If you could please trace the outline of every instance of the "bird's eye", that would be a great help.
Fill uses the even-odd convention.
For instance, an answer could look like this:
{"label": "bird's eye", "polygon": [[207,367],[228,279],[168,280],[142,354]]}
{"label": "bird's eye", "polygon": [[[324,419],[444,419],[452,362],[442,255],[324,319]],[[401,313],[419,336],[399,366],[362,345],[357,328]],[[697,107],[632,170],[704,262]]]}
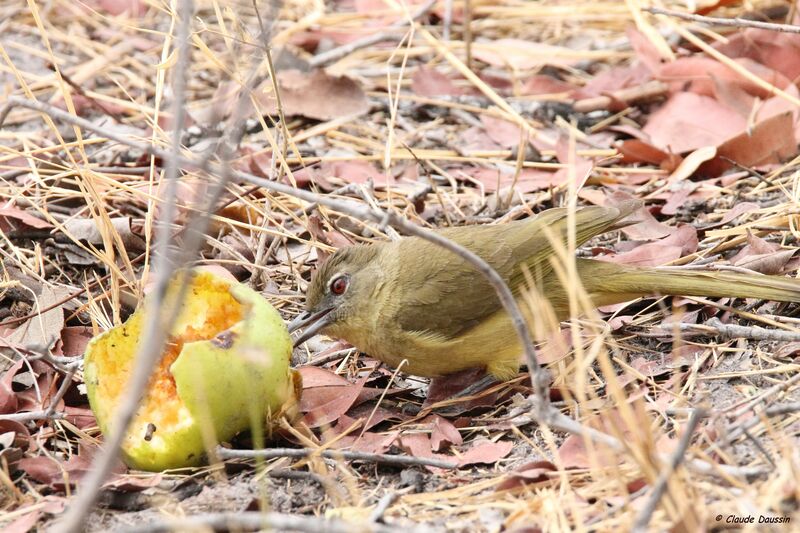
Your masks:
{"label": "bird's eye", "polygon": [[347,276],[342,275],[335,278],[330,282],[330,290],[333,294],[337,295],[341,295],[345,293],[348,287],[348,280]]}

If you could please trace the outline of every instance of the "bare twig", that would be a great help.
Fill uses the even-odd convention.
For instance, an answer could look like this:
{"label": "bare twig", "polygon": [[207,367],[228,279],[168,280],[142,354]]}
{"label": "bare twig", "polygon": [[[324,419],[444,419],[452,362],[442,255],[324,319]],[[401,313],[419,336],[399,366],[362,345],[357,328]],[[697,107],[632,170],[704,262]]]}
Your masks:
{"label": "bare twig", "polygon": [[684,459],[686,451],[691,441],[692,436],[699,422],[705,415],[702,409],[695,409],[692,413],[677,447],[671,455],[667,464],[660,474],[651,492],[650,496],[644,506],[639,512],[634,523],[631,531],[638,533],[646,531],[653,514],[666,489],[668,482],[672,475]]}
{"label": "bare twig", "polygon": [[[409,20],[405,19],[390,26],[385,30],[356,40],[325,52],[316,55],[309,60],[309,65],[313,68],[321,68],[337,61],[356,51],[384,41],[395,40],[403,29],[407,25]],[[430,0],[424,4],[411,16],[411,20],[415,21],[426,15],[435,4],[437,0]]]}
{"label": "bare twig", "polygon": [[800,334],[789,331],[784,331],[753,326],[746,326],[731,324],[725,324],[715,317],[706,321],[705,325],[715,329],[721,335],[727,338],[745,338],[755,340],[762,340],[786,342],[793,342],[800,341]]}
{"label": "bare twig", "polygon": [[[92,467],[81,483],[81,489],[73,499],[64,516],[54,527],[54,531],[67,533],[81,530],[89,510],[95,501],[101,487],[118,456],[123,439],[139,405],[147,384],[159,358],[169,330],[177,314],[173,309],[163,309],[166,291],[176,265],[169,254],[171,228],[177,212],[175,199],[180,162],[177,157],[186,113],[185,104],[186,79],[191,50],[189,40],[191,21],[194,8],[192,0],[184,0],[176,6],[178,13],[178,22],[176,30],[177,61],[175,69],[174,98],[172,108],[173,127],[170,150],[166,153],[165,191],[163,197],[167,199],[164,212],[157,229],[155,266],[156,278],[143,328],[144,340],[137,350],[133,372],[115,414],[114,421],[105,437],[105,444],[102,450],[92,462]],[[188,280],[185,276],[173,304],[176,308],[180,305]]]}
{"label": "bare twig", "polygon": [[657,15],[663,15],[690,21],[714,25],[726,26],[742,28],[755,28],[779,32],[794,33],[800,33],[800,26],[757,21],[739,18],[740,17],[728,18],[711,17],[674,11],[655,7],[646,7],[641,10]]}
{"label": "bare twig", "polygon": [[384,523],[384,516],[386,512],[399,497],[398,492],[390,491],[382,497],[370,515],[369,521],[371,522]]}
{"label": "bare twig", "polygon": [[122,530],[126,533],[170,533],[176,531],[210,530],[215,531],[250,531],[261,530],[294,531],[313,533],[349,533],[356,532],[387,533],[396,532],[395,528],[376,523],[365,523],[360,525],[339,520],[331,520],[318,517],[277,513],[241,512],[229,512],[231,513],[204,514],[178,519],[169,519],[162,521],[150,522]]}
{"label": "bare twig", "polygon": [[250,459],[254,458],[271,459],[284,457],[303,458],[318,456],[330,459],[342,459],[350,461],[361,461],[380,464],[387,464],[399,466],[429,466],[447,469],[454,469],[458,467],[458,463],[439,459],[398,455],[369,453],[349,451],[317,450],[310,448],[273,448],[257,450],[233,450],[219,446],[216,450],[218,456],[223,459]]}

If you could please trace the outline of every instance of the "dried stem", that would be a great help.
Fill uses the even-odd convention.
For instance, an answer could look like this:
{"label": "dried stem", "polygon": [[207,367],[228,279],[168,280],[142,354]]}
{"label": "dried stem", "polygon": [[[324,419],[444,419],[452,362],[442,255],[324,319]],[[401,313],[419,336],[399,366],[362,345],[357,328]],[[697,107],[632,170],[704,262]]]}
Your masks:
{"label": "dried stem", "polygon": [[454,469],[458,467],[458,463],[439,459],[398,455],[369,453],[363,452],[328,450],[317,450],[310,448],[274,448],[255,450],[233,450],[219,446],[215,452],[221,459],[250,459],[254,458],[271,459],[286,457],[297,458],[305,458],[319,456],[330,459],[342,459],[350,461],[361,461],[379,464],[388,464],[398,466],[429,466],[446,469]]}
{"label": "dried stem", "polygon": [[656,7],[646,7],[641,10],[657,15],[663,15],[685,20],[713,25],[725,26],[743,28],[755,28],[779,32],[794,33],[800,33],[800,26],[757,21],[739,18],[727,18],[711,17],[669,10]]}

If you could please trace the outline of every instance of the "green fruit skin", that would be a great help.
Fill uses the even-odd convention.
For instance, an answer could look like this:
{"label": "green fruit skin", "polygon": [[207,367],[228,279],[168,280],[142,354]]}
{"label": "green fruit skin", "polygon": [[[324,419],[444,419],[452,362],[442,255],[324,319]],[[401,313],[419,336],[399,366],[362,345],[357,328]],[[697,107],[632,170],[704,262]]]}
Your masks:
{"label": "green fruit skin", "polygon": [[[187,343],[169,369],[175,380],[177,393],[191,416],[180,429],[158,428],[149,441],[144,438],[146,427],[130,428],[122,447],[123,459],[130,467],[142,470],[157,471],[200,465],[205,459],[207,442],[209,446],[228,440],[243,430],[262,428],[283,409],[284,405],[293,398],[293,381],[289,366],[292,344],[287,328],[278,312],[260,295],[246,286],[217,277],[201,271],[197,276],[213,276],[215,281],[227,284],[232,295],[244,308],[243,319],[213,339]],[[98,396],[99,375],[95,357],[101,344],[110,349],[125,336],[138,335],[141,329],[141,315],[138,310],[126,323],[98,336],[88,344],[85,359],[84,375],[91,407],[104,434],[109,432],[116,406]],[[135,350],[130,353],[119,352],[118,364],[131,366]]]}

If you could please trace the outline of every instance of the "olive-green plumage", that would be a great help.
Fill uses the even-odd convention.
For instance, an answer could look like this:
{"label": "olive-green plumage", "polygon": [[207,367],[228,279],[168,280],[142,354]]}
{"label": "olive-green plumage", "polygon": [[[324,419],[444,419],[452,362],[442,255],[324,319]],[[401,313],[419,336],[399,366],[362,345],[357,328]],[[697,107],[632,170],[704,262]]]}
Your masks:
{"label": "olive-green plumage", "polygon": [[[466,261],[428,241],[413,237],[378,244],[353,246],[339,250],[316,271],[306,295],[308,313],[325,313],[323,333],[347,340],[361,350],[395,367],[407,360],[401,369],[412,374],[435,377],[474,367],[483,367],[498,379],[506,379],[517,373],[521,349],[513,327],[490,284]],[[533,218],[504,224],[443,229],[439,233],[476,253],[498,271],[518,298],[524,292],[532,275],[539,290],[550,303],[559,321],[569,317],[568,294],[552,267],[553,241],[566,243],[568,226],[567,209],[550,209]],[[634,267],[587,259],[576,259],[577,273],[584,289],[598,307],[653,294],[719,297],[741,297],[800,302],[800,281],[782,277],[719,272],[673,271]],[[575,211],[576,246],[617,226],[639,206],[635,202],[618,207],[587,207]],[[536,312],[526,309],[527,320],[536,320]],[[345,289],[339,295],[331,288],[340,277],[338,289]]]}

